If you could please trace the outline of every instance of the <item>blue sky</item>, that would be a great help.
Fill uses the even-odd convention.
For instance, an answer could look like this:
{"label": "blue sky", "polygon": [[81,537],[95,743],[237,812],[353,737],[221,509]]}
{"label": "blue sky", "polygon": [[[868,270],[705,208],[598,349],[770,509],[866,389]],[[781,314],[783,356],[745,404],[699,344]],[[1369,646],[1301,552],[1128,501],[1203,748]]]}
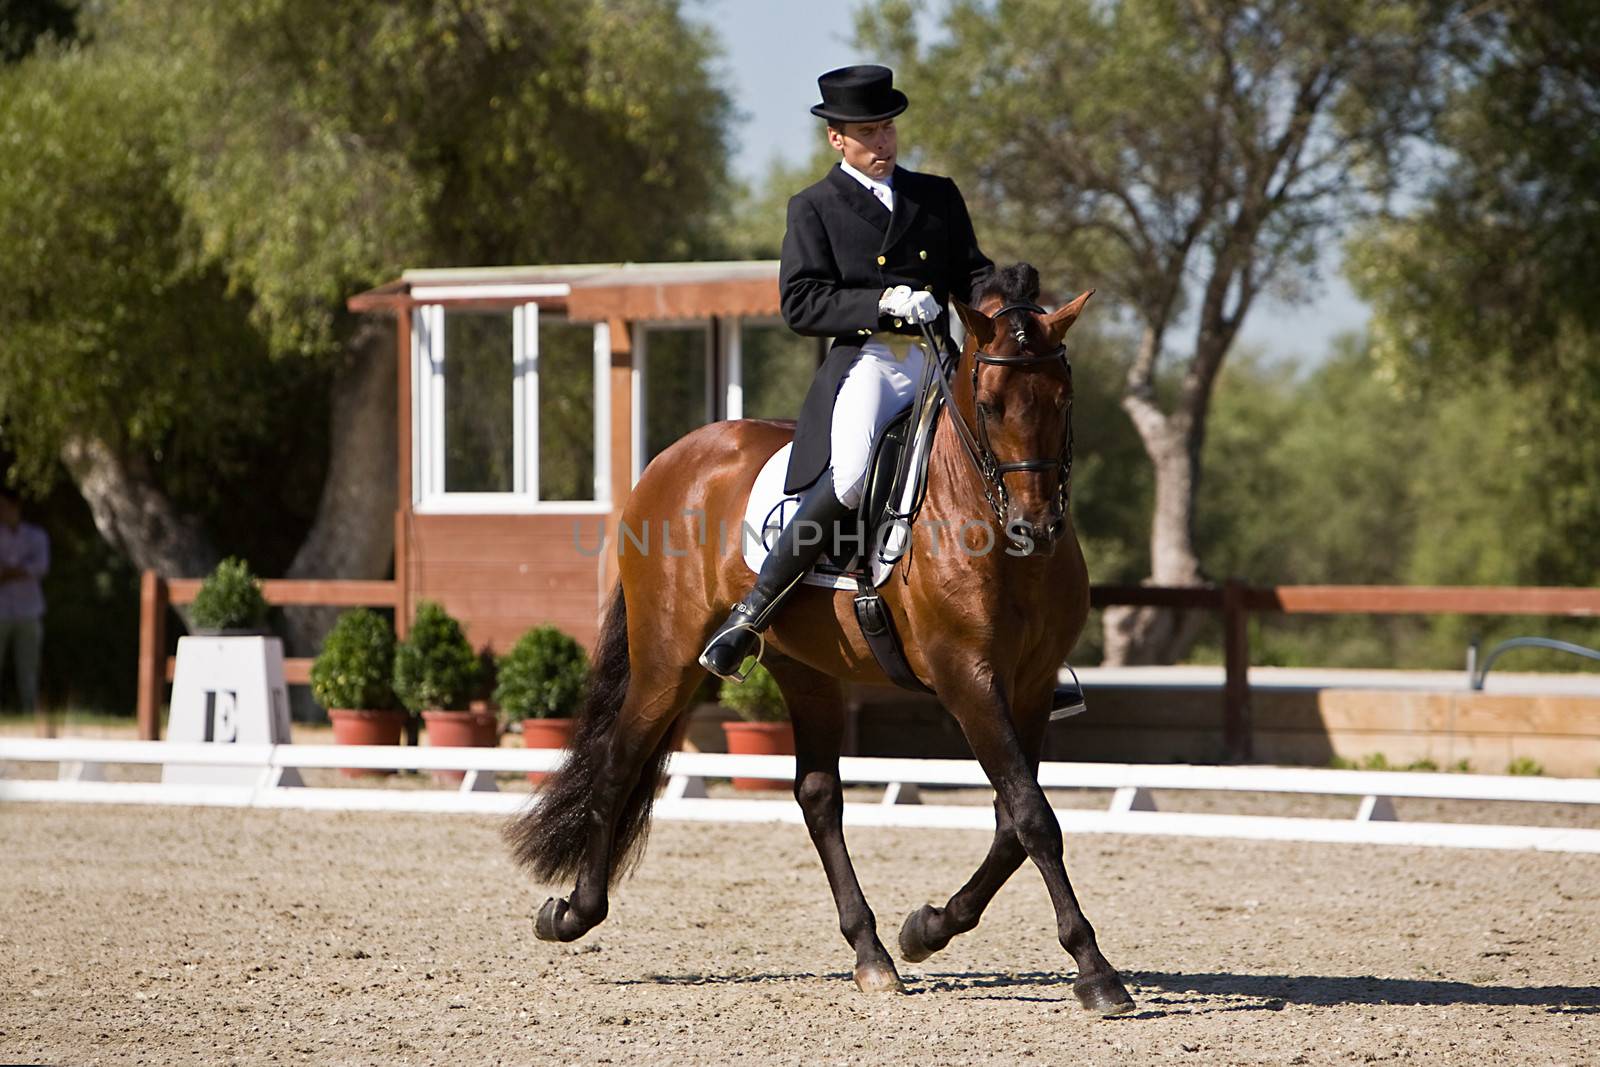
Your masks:
{"label": "blue sky", "polygon": [[[790,161],[806,158],[820,134],[819,125],[807,110],[818,100],[815,77],[827,69],[875,59],[852,46],[854,14],[861,0],[690,0],[688,13],[714,27],[723,44],[722,81],[731,88],[743,117],[730,141],[735,149],[730,168],[743,180],[758,181],[775,157]],[[1333,249],[1322,267],[1321,298],[1292,308],[1271,300],[1259,300],[1247,319],[1240,342],[1264,349],[1271,359],[1318,359],[1324,355],[1332,338],[1343,331],[1360,328],[1368,318],[1367,307],[1355,297],[1337,271],[1337,249]],[[982,218],[975,220],[982,238]]]}

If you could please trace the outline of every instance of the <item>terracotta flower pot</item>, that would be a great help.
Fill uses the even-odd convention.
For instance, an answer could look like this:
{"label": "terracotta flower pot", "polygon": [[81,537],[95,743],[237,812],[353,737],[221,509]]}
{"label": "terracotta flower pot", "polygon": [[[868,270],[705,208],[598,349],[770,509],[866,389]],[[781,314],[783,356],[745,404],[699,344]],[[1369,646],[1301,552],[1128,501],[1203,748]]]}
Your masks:
{"label": "terracotta flower pot", "polygon": [[[728,744],[728,751],[732,754],[763,755],[793,755],[795,751],[793,727],[790,722],[755,722],[734,721],[722,723]],[[785,780],[735,777],[732,781],[736,790],[770,790],[791,788],[792,782]]]}
{"label": "terracotta flower pot", "polygon": [[[428,710],[422,712],[429,745],[441,747],[495,747],[499,741],[497,717],[490,711],[454,711]],[[436,784],[459,785],[465,777],[465,772],[457,770],[436,770],[432,772]]]}
{"label": "terracotta flower pot", "polygon": [[[524,747],[532,749],[560,749],[566,747],[572,734],[574,720],[570,718],[527,718],[522,721],[522,735]],[[547,777],[546,772],[528,772],[528,780],[536,786]]]}
{"label": "terracotta flower pot", "polygon": [[[403,710],[329,709],[336,744],[348,745],[398,745],[408,716]],[[391,769],[341,768],[341,774],[347,778],[380,777],[397,773]]]}

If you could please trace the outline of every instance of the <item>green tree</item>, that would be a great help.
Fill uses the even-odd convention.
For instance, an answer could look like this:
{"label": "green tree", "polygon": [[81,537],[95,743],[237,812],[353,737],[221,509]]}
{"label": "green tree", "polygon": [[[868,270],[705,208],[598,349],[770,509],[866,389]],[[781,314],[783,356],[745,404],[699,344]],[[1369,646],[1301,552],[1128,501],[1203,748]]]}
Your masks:
{"label": "green tree", "polygon": [[106,539],[138,565],[180,575],[204,573],[217,561],[208,534],[182,503],[203,497],[216,476],[241,473],[235,465],[276,396],[265,345],[248,321],[249,301],[230,291],[224,272],[199,261],[181,235],[184,213],[168,189],[173,104],[159,62],[131,55],[103,56],[88,49],[46,47],[24,62],[0,70],[0,320],[0,415],[18,475],[40,489],[50,482],[59,459],[71,473]]}
{"label": "green tree", "polygon": [[[1425,527],[1420,515],[1419,494],[1425,476],[1418,464],[1396,461],[1400,457],[1418,458],[1438,442],[1430,412],[1381,370],[1363,337],[1339,337],[1324,362],[1307,373],[1285,362],[1271,363],[1248,348],[1229,361],[1220,378],[1203,462],[1207,472],[1197,509],[1197,542],[1211,572],[1260,584],[1392,584],[1404,581],[1410,556]],[[1251,661],[1262,665],[1418,666],[1426,623],[1414,617],[1349,616],[1319,617],[1262,615],[1251,638]],[[1222,635],[1215,619],[1207,619],[1193,655],[1219,662]],[[1458,645],[1447,662],[1426,662],[1431,666],[1456,666],[1461,650]]]}
{"label": "green tree", "polygon": [[1419,522],[1417,499],[1428,479],[1416,465],[1396,462],[1396,457],[1421,457],[1435,434],[1426,411],[1380,369],[1363,337],[1339,337],[1324,363],[1304,375],[1286,363],[1270,364],[1248,350],[1227,366],[1219,383],[1214,422],[1203,461],[1211,475],[1202,486],[1196,533],[1208,567],[1216,573],[1260,583],[1391,583],[1403,580]]}
{"label": "green tree", "polygon": [[[1405,140],[1426,127],[1444,47],[1448,3],[1371,0],[1260,0],[1232,5],[1193,0],[951,0],[944,9],[942,38],[929,44],[918,40],[912,0],[878,0],[862,13],[859,36],[893,62],[914,103],[903,122],[920,157],[961,181],[990,254],[1031,260],[1065,291],[1096,285],[1129,313],[1137,338],[1120,397],[1154,469],[1154,511],[1149,535],[1151,578],[1164,584],[1190,584],[1204,577],[1195,541],[1196,502],[1214,385],[1247,315],[1263,292],[1303,293],[1320,249],[1340,221],[1378,204],[1393,187]],[[1118,609],[1107,612],[1107,658],[1115,663],[1170,659],[1185,649],[1193,630],[1172,613]]]}
{"label": "green tree", "polygon": [[1439,128],[1440,169],[1418,196],[1415,210],[1372,227],[1353,244],[1350,259],[1357,290],[1374,305],[1373,333],[1379,357],[1399,382],[1436,405],[1472,412],[1458,424],[1459,469],[1440,469],[1429,511],[1455,530],[1450,538],[1420,548],[1413,570],[1422,581],[1600,585],[1600,355],[1600,201],[1600,138],[1600,9],[1574,0],[1545,2],[1479,6],[1462,41],[1461,71]]}
{"label": "green tree", "polygon": [[[215,526],[174,487],[186,471],[227,489],[225,458],[276,437],[279,463],[302,437],[325,440],[325,455],[299,468],[318,493],[287,574],[381,577],[393,553],[394,345],[387,323],[348,314],[345,298],[408,267],[694,256],[715,198],[717,176],[704,160],[722,156],[730,104],[709,73],[710,39],[684,21],[674,0],[549,0],[322,4],[303,0],[224,5],[134,0],[85,12],[90,46],[41,51],[10,71],[0,99],[0,275],[8,284],[0,299],[0,414],[20,471],[42,481],[61,455],[103,534],[138,564],[173,574],[200,574],[216,563]],[[285,385],[315,373],[329,414],[325,439],[273,420]]]}
{"label": "green tree", "polygon": [[77,35],[76,5],[55,0],[0,0],[0,65],[18,62],[31,54],[41,39],[69,41]]}

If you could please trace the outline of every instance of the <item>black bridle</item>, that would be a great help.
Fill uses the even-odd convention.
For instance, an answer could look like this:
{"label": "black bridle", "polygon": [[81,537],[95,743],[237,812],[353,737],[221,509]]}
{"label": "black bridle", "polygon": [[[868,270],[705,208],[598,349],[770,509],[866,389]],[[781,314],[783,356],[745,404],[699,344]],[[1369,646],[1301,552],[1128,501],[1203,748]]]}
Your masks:
{"label": "black bridle", "polygon": [[[969,429],[949,389],[946,373],[938,373],[936,377],[959,437],[982,482],[985,495],[1002,528],[1007,529],[1009,499],[1003,477],[1009,473],[1057,470],[1057,487],[1052,499],[1053,510],[1058,520],[1065,517],[1070,503],[1070,479],[1073,455],[1072,402],[1069,396],[1066,414],[1066,432],[1060,453],[1054,457],[1040,457],[1001,463],[990,444],[986,414],[976,401],[979,364],[986,364],[1016,368],[1029,368],[1059,363],[1070,379],[1071,371],[1066,345],[1062,343],[1047,353],[1031,355],[1000,356],[985,352],[980,346],[975,350],[971,381],[977,433]],[[1015,301],[1003,305],[990,318],[997,322],[1010,313],[1019,311],[1043,315],[1045,310],[1033,302]],[[1027,345],[1026,330],[1020,324],[1011,332],[1020,345]],[[924,330],[933,352],[941,351],[927,326]]]}

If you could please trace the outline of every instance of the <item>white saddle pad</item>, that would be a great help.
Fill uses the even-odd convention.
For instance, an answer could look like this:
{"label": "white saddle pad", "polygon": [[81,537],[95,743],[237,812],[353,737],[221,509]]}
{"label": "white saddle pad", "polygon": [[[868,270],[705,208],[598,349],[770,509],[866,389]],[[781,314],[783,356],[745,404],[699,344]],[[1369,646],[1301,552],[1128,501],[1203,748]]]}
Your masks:
{"label": "white saddle pad", "polygon": [[[758,573],[784,524],[792,517],[798,505],[798,496],[784,494],[783,490],[792,444],[786,444],[767,460],[755,479],[746,508],[740,539],[745,562],[752,572]],[[881,585],[888,577],[905,546],[906,537],[900,531],[887,538],[884,550],[875,555],[872,571],[873,586]],[[823,587],[854,591],[857,587],[853,578],[817,573],[813,568],[804,575],[802,582]]]}

